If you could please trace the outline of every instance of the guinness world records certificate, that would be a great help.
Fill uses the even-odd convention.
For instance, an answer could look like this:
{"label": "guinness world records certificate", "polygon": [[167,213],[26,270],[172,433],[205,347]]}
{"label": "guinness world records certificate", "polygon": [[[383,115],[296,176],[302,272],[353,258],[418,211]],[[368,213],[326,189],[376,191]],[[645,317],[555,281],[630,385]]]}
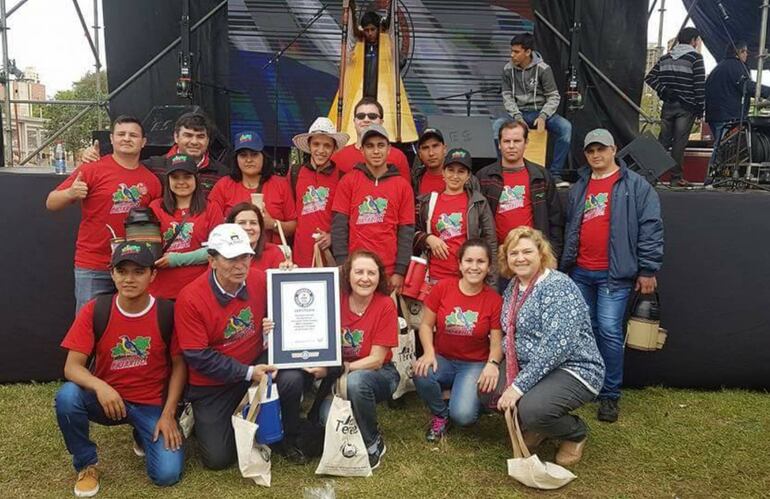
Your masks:
{"label": "guinness world records certificate", "polygon": [[331,366],[341,365],[339,272],[336,267],[286,270],[267,269],[268,292],[267,297],[268,308],[267,317],[274,322],[274,328],[268,339],[268,362],[279,368],[297,368]]}

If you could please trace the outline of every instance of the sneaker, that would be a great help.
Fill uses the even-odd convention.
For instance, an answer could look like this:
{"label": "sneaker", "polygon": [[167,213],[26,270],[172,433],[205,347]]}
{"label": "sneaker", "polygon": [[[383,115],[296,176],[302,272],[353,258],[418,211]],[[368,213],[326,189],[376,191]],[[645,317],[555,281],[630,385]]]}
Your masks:
{"label": "sneaker", "polygon": [[140,445],[138,442],[134,441],[133,442],[132,448],[135,455],[141,458],[146,456],[144,455],[146,455],[144,450]]}
{"label": "sneaker", "polygon": [[587,441],[587,437],[584,437],[582,441],[578,442],[568,441],[563,441],[560,445],[555,458],[556,464],[563,466],[571,466],[577,464],[581,459],[585,445]]}
{"label": "sneaker", "polygon": [[373,470],[379,467],[382,458],[386,452],[387,448],[382,437],[380,436],[377,442],[377,447],[374,453],[369,453],[368,457],[369,457],[370,468]]}
{"label": "sneaker", "polygon": [[688,181],[684,179],[672,179],[670,183],[670,187],[674,187],[687,188],[693,187],[693,184]]}
{"label": "sneaker", "polygon": [[522,435],[524,443],[530,451],[536,449],[545,439],[545,435],[535,432],[527,431],[523,431]]}
{"label": "sneaker", "polygon": [[74,495],[77,497],[93,497],[99,492],[99,472],[95,465],[91,465],[78,472],[76,483],[74,487]]}
{"label": "sneaker", "polygon": [[554,177],[554,183],[557,188],[569,188],[571,185],[569,181],[564,180],[560,177]]}
{"label": "sneaker", "polygon": [[610,399],[601,399],[600,404],[597,415],[597,419],[600,421],[612,423],[617,421],[619,414],[619,405],[618,400]]}
{"label": "sneaker", "polygon": [[444,418],[439,416],[432,416],[431,424],[429,428],[426,433],[426,440],[430,443],[437,443],[446,435],[448,428],[448,418]]}

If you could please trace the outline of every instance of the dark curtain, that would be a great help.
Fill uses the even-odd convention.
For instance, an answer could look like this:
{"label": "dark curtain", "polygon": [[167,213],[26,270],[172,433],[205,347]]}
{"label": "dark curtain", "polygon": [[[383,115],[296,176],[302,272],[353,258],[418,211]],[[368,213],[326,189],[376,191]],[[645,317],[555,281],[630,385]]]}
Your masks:
{"label": "dark curtain", "polygon": [[[108,70],[108,82],[110,91],[114,90],[180,35],[182,1],[132,0],[104,0],[105,46]],[[229,71],[228,50],[227,9],[226,5],[198,29],[191,33],[190,48],[193,55],[193,80],[199,83],[194,86],[194,104],[202,107],[225,137],[229,137],[229,99],[226,86]],[[176,83],[179,76],[178,45],[151,67],[147,71],[113,99],[110,104],[110,114],[113,118],[121,114],[131,114],[143,119],[155,105],[190,105],[190,100],[177,98]],[[222,0],[190,0],[190,27],[220,4]]]}
{"label": "dark curtain", "polygon": [[[647,29],[647,2],[619,0],[534,0],[532,4],[536,13],[540,13],[556,30],[570,41],[576,1],[581,1],[581,11],[580,20],[582,27],[579,38],[580,51],[635,103],[640,102],[645,68]],[[577,112],[567,110],[565,93],[567,86],[570,57],[570,50],[536,14],[535,27],[536,48],[552,68],[562,97],[560,113],[571,121],[573,126],[572,155],[572,166],[577,167],[583,165],[582,140],[588,131],[598,127],[606,128],[612,132],[620,148],[638,136],[639,114],[594,72],[581,61],[578,66],[578,77],[585,107]]]}

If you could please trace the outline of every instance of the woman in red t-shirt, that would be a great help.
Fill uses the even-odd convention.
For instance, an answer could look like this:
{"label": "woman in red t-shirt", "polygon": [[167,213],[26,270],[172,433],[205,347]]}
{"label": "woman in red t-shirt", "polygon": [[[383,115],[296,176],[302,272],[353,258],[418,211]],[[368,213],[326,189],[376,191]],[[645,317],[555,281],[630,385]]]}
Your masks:
{"label": "woman in red t-shirt", "polygon": [[[491,249],[483,239],[471,239],[462,244],[458,252],[460,278],[444,279],[434,286],[424,303],[423,318],[419,331],[424,353],[414,364],[414,381],[416,390],[434,416],[425,438],[430,442],[437,442],[445,435],[449,419],[459,426],[467,426],[477,421],[481,406],[478,393],[490,393],[497,387],[500,363],[503,356],[500,318],[502,299],[485,281],[490,269]],[[442,397],[442,389],[452,388],[449,404]]]}
{"label": "woman in red t-shirt", "polygon": [[268,242],[264,227],[264,220],[258,206],[245,202],[235,205],[227,215],[226,222],[240,225],[248,235],[251,246],[255,253],[251,263],[252,267],[265,271],[271,268],[284,268],[293,266],[291,260],[287,259],[282,250],[278,245]]}
{"label": "woman in red t-shirt", "polygon": [[150,291],[153,296],[175,300],[180,290],[206,270],[207,264],[202,243],[207,241],[209,232],[220,222],[217,210],[207,203],[203,189],[199,188],[198,171],[195,161],[186,155],[178,154],[166,159],[166,172],[162,179],[164,196],[151,202],[150,207],[160,222],[164,248],[164,254],[156,263],[158,270],[157,276],[150,286]]}
{"label": "woman in red t-shirt", "polygon": [[264,219],[264,229],[267,233],[268,239],[277,244],[281,243],[278,228],[279,223],[287,239],[292,236],[296,228],[296,209],[290,186],[286,178],[274,174],[272,162],[263,152],[264,146],[260,137],[256,132],[244,131],[236,135],[234,143],[235,158],[230,175],[219,180],[209,194],[209,201],[215,204],[219,207],[223,217],[227,216],[234,206],[243,202],[252,203],[252,194],[262,194],[262,200],[260,208]]}

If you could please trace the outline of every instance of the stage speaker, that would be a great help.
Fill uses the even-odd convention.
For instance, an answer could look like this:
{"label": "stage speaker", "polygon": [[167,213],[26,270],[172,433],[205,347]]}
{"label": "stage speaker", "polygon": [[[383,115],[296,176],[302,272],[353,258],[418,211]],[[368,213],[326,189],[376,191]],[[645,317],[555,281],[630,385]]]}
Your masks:
{"label": "stage speaker", "polygon": [[617,153],[617,157],[623,160],[630,169],[643,176],[654,186],[660,177],[677,164],[654,136],[647,132],[638,137]]}
{"label": "stage speaker", "polygon": [[429,127],[436,128],[442,132],[448,149],[460,147],[469,151],[474,161],[474,167],[479,161],[479,164],[487,164],[498,159],[495,147],[491,123],[489,117],[473,117],[442,115],[431,115],[426,118]]}

